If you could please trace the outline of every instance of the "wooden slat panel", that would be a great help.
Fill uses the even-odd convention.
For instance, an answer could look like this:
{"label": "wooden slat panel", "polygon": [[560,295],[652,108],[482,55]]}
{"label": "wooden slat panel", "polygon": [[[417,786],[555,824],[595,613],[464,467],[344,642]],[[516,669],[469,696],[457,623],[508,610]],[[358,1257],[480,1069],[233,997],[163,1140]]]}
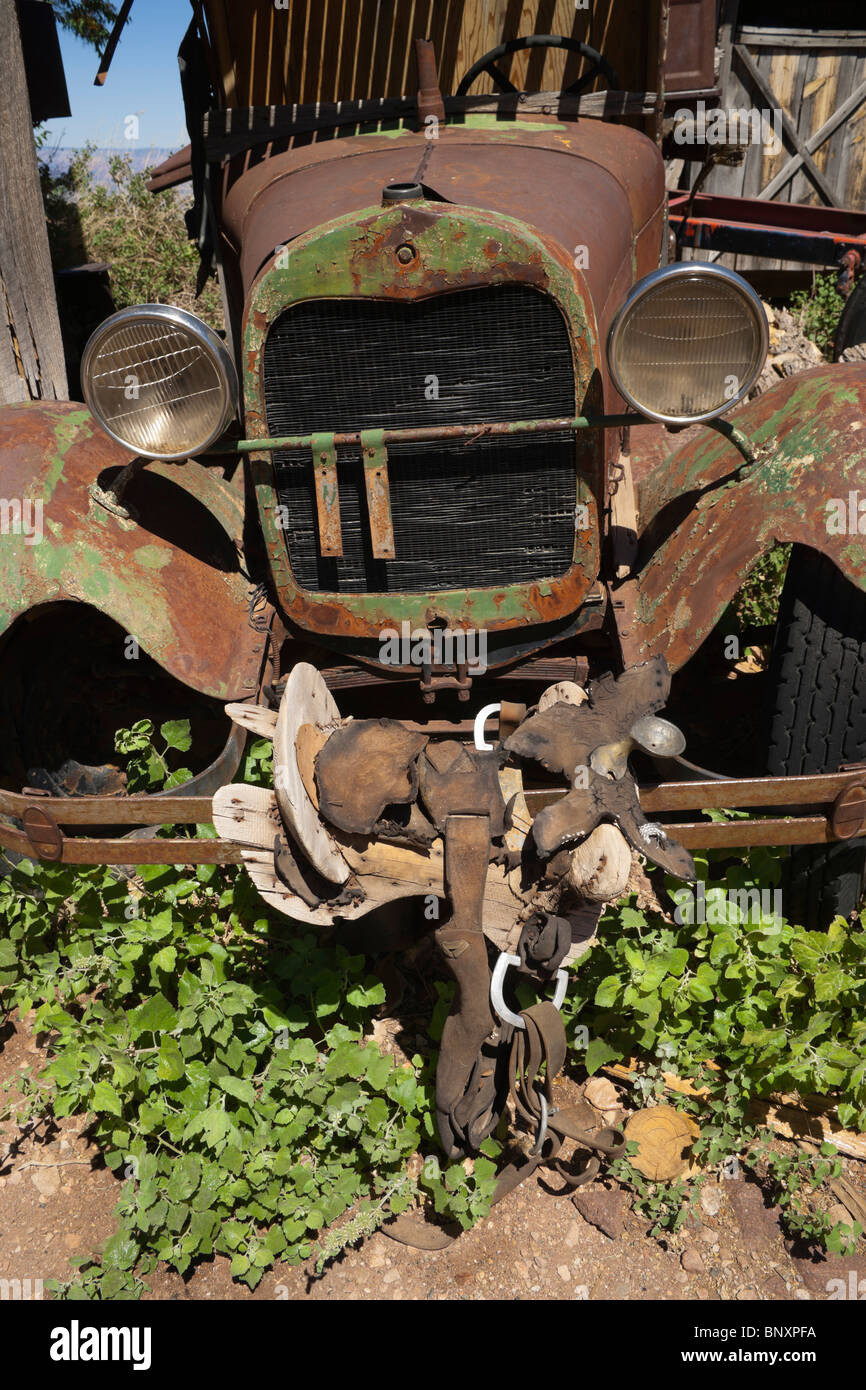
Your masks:
{"label": "wooden slat panel", "polygon": [[[824,123],[835,108],[839,69],[839,57],[833,54],[818,53],[808,55],[806,59],[808,66],[798,124],[798,132],[806,139]],[[813,183],[800,171],[792,182],[789,196],[791,201],[819,205],[822,201],[817,194]],[[813,155],[817,167],[824,173],[827,168],[829,145],[825,142]]]}
{"label": "wooden slat panel", "polygon": [[329,0],[318,0],[317,4],[310,5],[305,45],[304,87],[301,101],[316,101],[321,99],[321,72],[323,61],[323,52],[327,44],[325,25]]}
{"label": "wooden slat panel", "polygon": [[[574,0],[289,0],[288,8],[276,10],[271,0],[203,0],[227,106],[267,105],[405,95],[415,91],[416,77],[413,39],[431,37],[436,47],[443,93],[453,92],[463,74],[483,53],[509,38],[535,33],[554,33],[587,41],[598,48],[619,73],[625,91],[655,88],[655,74],[646,72],[647,54],[654,50],[647,36],[656,23],[658,0],[595,0],[589,9],[575,9]],[[502,67],[520,89],[555,90],[574,81],[586,64],[563,50],[535,50],[505,60]],[[494,90],[485,74],[473,90],[480,94]]]}
{"label": "wooden slat panel", "polygon": [[[830,136],[828,143],[828,175],[834,187],[840,190],[844,199],[849,169],[851,144],[849,131],[846,122]],[[859,63],[857,53],[847,52],[839,55],[839,68],[835,108],[841,107],[850,97],[855,88]]]}
{"label": "wooden slat panel", "polygon": [[[826,124],[866,78],[866,34],[849,34],[844,42],[833,47],[827,34],[814,36],[801,33],[761,30],[762,42],[753,45],[755,30],[738,30],[737,41],[745,40],[754,62],[796,129],[797,137],[805,144]],[[811,157],[832,191],[836,205],[861,209],[866,201],[866,104],[851,111],[813,151]],[[794,152],[787,140],[781,156],[767,156],[761,147],[751,146],[740,168],[716,167],[707,179],[706,191],[727,195],[757,195],[785,167]],[[743,85],[736,61],[723,84],[721,104],[724,109],[764,105],[757,92]],[[771,195],[778,201],[823,204],[812,179],[801,170]],[[747,257],[709,257],[739,269],[800,269],[800,264]],[[694,161],[688,168],[689,180],[695,177],[699,166]]]}
{"label": "wooden slat panel", "polygon": [[45,222],[16,9],[12,0],[5,0],[0,6],[0,207],[0,330],[5,340],[0,362],[0,403],[10,403],[29,399],[68,399],[65,366]]}
{"label": "wooden slat panel", "polygon": [[[288,47],[288,61],[285,69],[286,73],[284,100],[295,101],[299,99],[298,95],[303,89],[305,54],[306,48],[307,6],[295,3],[287,16],[289,32]],[[251,99],[252,104],[258,104]]]}
{"label": "wooden slat panel", "polygon": [[[848,123],[846,134],[848,145],[848,155],[849,165],[845,188],[845,197],[846,205],[855,208],[863,208],[866,204],[866,107],[860,107]],[[857,82],[866,80],[866,59],[858,63]]]}

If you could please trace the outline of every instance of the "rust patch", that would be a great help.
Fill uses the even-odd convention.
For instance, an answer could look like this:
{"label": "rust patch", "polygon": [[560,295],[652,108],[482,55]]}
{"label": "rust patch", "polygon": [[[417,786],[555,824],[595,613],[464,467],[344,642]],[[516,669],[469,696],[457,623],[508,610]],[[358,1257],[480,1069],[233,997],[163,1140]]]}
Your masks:
{"label": "rust patch", "polygon": [[723,438],[707,429],[641,481],[638,500],[642,526],[635,579],[616,593],[624,600],[619,636],[628,663],[656,653],[664,655],[673,671],[682,666],[716,626],[723,611],[759,557],[778,541],[805,545],[828,555],[849,579],[866,589],[866,537],[848,525],[834,530],[834,517],[851,492],[866,496],[866,441],[861,425],[866,411],[866,372],[854,363],[819,368],[786,380],[738,410],[731,418],[759,450],[759,463],[745,466],[741,454]]}

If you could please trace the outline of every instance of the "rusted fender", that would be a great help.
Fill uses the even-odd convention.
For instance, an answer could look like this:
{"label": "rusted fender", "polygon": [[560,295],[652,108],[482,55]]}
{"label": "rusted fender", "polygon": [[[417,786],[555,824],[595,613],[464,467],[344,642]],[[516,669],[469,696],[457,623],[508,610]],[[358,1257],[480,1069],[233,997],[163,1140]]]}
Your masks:
{"label": "rusted fender", "polygon": [[866,501],[866,366],[840,363],[791,377],[746,405],[731,418],[758,448],[759,462],[748,465],[734,446],[710,430],[703,431],[644,479],[638,492],[639,548],[635,578],[623,586],[620,635],[627,664],[663,655],[672,671],[682,666],[714,628],[731,599],[759,558],[777,541],[804,544],[827,554],[851,580],[866,589],[866,534],[835,533],[833,500],[843,503],[847,517],[849,493],[858,491]]}
{"label": "rusted fender", "polygon": [[68,600],[82,602],[108,615],[168,672],[197,691],[226,701],[250,695],[256,684],[263,638],[248,625],[250,583],[241,572],[238,549],[243,530],[243,479],[227,480],[221,467],[207,468],[192,459],[181,464],[150,463],[134,481],[123,499],[138,519],[122,519],[101,506],[89,491],[96,480],[127,464],[132,456],[105,435],[85,408],[77,404],[35,402],[5,407],[0,413],[0,637],[20,615],[47,603]]}

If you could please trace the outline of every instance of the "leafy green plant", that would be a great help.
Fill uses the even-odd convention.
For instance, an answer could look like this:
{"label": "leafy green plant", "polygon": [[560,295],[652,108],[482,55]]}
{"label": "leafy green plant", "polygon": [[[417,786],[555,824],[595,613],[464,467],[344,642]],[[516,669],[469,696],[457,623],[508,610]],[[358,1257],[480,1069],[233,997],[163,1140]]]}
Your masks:
{"label": "leafy green plant", "polygon": [[792,546],[787,543],[778,543],[759,560],[734,598],[732,607],[740,628],[765,627],[774,624],[777,617],[780,599]]}
{"label": "leafy green plant", "polygon": [[[112,870],[21,862],[0,884],[0,993],[6,1010],[35,1011],[34,1028],[49,1044],[49,1062],[39,1077],[16,1076],[18,1117],[86,1115],[107,1164],[123,1182],[116,1211],[118,1227],[98,1259],[85,1261],[77,1277],[55,1289],[68,1298],[136,1298],[159,1260],[184,1274],[203,1256],[226,1254],[234,1277],[254,1288],[277,1259],[292,1264],[316,1255],[320,1265],[395,1213],[427,1200],[441,1217],[470,1225],[488,1210],[495,1180],[495,1143],[469,1174],[461,1164],[438,1166],[432,1063],[419,1055],[400,1065],[369,1038],[371,1015],[384,1001],[384,988],[367,970],[364,960],[309,929],[267,912],[245,873],[235,868],[143,866],[135,881],[117,880]],[[155,754],[152,728],[127,731],[118,738],[142,777],[166,780],[165,752],[182,747],[188,731],[171,724],[160,731],[167,748]],[[255,741],[243,768],[252,780],[267,780],[271,744]],[[214,837],[213,826],[199,826],[198,836]]]}
{"label": "leafy green plant", "polygon": [[106,43],[117,12],[114,6],[106,0],[52,0],[52,7],[60,25],[96,49],[101,53]]}
{"label": "leafy green plant", "polygon": [[167,758],[171,751],[186,752],[192,747],[189,720],[173,720],[162,724],[159,733],[164,747],[158,749],[154,741],[155,731],[151,719],[136,721],[132,728],[118,730],[115,734],[115,750],[127,756],[127,788],[130,793],[151,792],[158,785],[168,790],[189,780],[193,774],[186,768],[169,769]]}
{"label": "leafy green plant", "polygon": [[[578,967],[565,1005],[574,1058],[590,1071],[635,1054],[646,1064],[640,1084],[645,1099],[660,1095],[662,1071],[674,1071],[708,1090],[701,1102],[677,1097],[676,1104],[699,1115],[701,1132],[695,1155],[711,1168],[735,1154],[761,1155],[791,1229],[828,1239],[830,1226],[783,1195],[795,1189],[785,1185],[779,1160],[768,1156],[767,1135],[749,1116],[750,1101],[776,1091],[832,1094],[840,1124],[866,1130],[866,1024],[863,1007],[866,992],[866,933],[861,923],[836,919],[826,933],[806,931],[777,914],[771,892],[781,875],[777,852],[759,848],[745,852],[738,864],[718,853],[696,859],[702,883],[701,897],[668,880],[674,919],[638,909],[632,901],[605,911],[596,945]],[[655,1224],[659,1225],[667,1201],[653,1193]],[[835,1173],[818,1165],[818,1186]],[[644,1203],[648,1198],[631,1175],[629,1180]],[[596,1050],[583,1049],[586,1032]]]}
{"label": "leafy green plant", "polygon": [[696,1216],[701,1182],[685,1183],[680,1179],[670,1182],[653,1182],[645,1178],[628,1160],[638,1146],[629,1142],[625,1156],[612,1163],[609,1170],[610,1176],[632,1190],[635,1195],[633,1209],[650,1223],[649,1234],[658,1239],[665,1234],[676,1234],[689,1218]]}
{"label": "leafy green plant", "polygon": [[148,173],[134,170],[130,154],[115,155],[109,160],[110,188],[97,184],[92,177],[92,162],[97,149],[91,143],[77,152],[65,172],[52,169],[43,132],[37,132],[37,144],[40,150],[40,173],[53,266],[58,270],[89,262],[108,262],[113,297],[118,308],[140,303],[170,303],[195,313],[219,331],[225,326],[216,281],[208,280],[198,298],[194,292],[200,257],[189,239],[184,214],[186,204],[173,189],[150,194],[146,186]]}
{"label": "leafy green plant", "polygon": [[790,301],[790,310],[798,319],[803,332],[816,343],[828,360],[832,360],[833,346],[837,325],[846,301],[836,286],[838,277],[835,271],[815,273],[811,289],[793,292]]}
{"label": "leafy green plant", "polygon": [[845,1253],[864,1231],[860,1223],[833,1223],[825,1212],[815,1210],[808,1200],[826,1181],[840,1178],[843,1164],[833,1143],[822,1143],[818,1157],[798,1149],[791,1152],[777,1152],[765,1141],[759,1141],[746,1155],[746,1163],[769,1180],[775,1204],[783,1211],[786,1226],[790,1233],[810,1244],[822,1245],[832,1253]]}

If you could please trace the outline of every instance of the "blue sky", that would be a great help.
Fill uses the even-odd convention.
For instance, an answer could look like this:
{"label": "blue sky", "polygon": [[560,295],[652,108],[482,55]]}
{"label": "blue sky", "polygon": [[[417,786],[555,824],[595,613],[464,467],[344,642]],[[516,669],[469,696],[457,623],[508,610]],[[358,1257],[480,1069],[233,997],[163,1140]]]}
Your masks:
{"label": "blue sky", "polygon": [[[187,144],[177,62],[177,49],[193,12],[189,0],[134,0],[130,21],[124,29],[103,88],[92,85],[100,62],[96,51],[64,30],[59,30],[72,116],[47,122],[51,146],[80,147],[89,140],[101,147],[167,148],[173,150]],[[131,142],[125,136],[126,117],[137,114],[140,132],[137,141]]]}

